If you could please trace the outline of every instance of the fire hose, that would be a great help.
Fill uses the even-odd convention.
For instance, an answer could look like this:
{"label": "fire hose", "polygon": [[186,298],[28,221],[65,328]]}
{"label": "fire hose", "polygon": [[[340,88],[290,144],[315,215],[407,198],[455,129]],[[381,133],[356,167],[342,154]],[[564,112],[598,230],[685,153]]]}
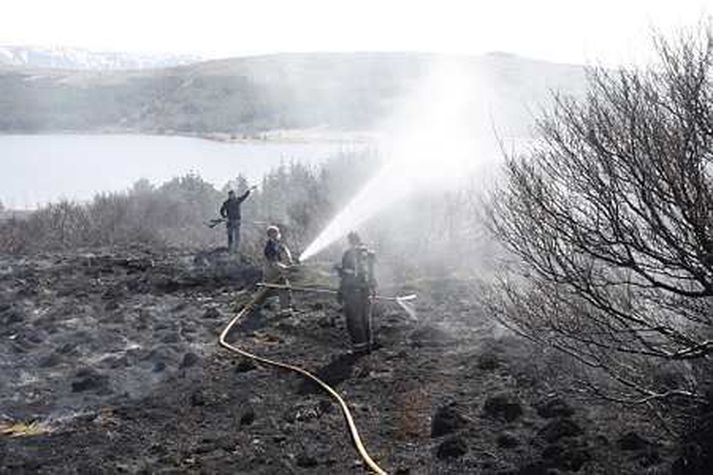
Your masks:
{"label": "fire hose", "polygon": [[[208,227],[212,229],[219,225],[219,224],[226,223],[228,218],[224,218],[220,217],[222,218],[214,218],[205,223]],[[248,224],[258,225],[261,226],[265,226],[269,224],[268,222],[264,221],[247,221]]]}
{"label": "fire hose", "polygon": [[[251,312],[272,289],[289,289],[299,291],[310,291],[322,293],[336,293],[336,290],[331,289],[308,287],[295,287],[286,285],[259,283],[260,288],[246,305],[241,309],[220,334],[219,341],[220,345],[233,352],[257,362],[295,372],[312,381],[336,400],[342,412],[349,430],[352,441],[360,456],[371,471],[380,475],[387,475],[369,455],[360,437],[352,415],[344,399],[331,387],[319,378],[300,367],[266,358],[250,353],[227,342],[226,338],[238,321]],[[405,297],[385,297],[375,296],[373,299],[399,302],[414,299],[416,295],[410,295]]]}

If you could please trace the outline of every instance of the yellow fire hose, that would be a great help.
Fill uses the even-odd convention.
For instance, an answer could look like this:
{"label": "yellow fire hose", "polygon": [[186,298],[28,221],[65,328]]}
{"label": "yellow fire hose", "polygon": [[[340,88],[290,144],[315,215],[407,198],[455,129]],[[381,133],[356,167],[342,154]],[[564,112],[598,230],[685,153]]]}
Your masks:
{"label": "yellow fire hose", "polygon": [[364,463],[375,473],[382,475],[386,475],[386,472],[377,465],[368,453],[362,442],[350,411],[345,401],[335,390],[313,374],[299,367],[293,365],[272,360],[252,354],[237,347],[232,345],[225,340],[227,336],[238,321],[250,312],[265,296],[271,289],[263,287],[252,298],[236,315],[229,323],[222,332],[219,339],[220,345],[229,350],[249,359],[265,364],[281,368],[295,372],[314,382],[336,400],[343,414],[350,432],[352,441]]}

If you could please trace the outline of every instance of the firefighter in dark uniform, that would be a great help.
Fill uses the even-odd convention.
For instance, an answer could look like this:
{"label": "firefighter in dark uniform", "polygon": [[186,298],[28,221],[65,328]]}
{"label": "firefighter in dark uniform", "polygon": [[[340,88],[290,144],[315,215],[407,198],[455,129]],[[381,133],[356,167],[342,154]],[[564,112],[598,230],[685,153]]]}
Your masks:
{"label": "firefighter in dark uniform", "polygon": [[375,294],[376,284],[374,276],[374,268],[375,254],[364,245],[356,232],[350,232],[348,236],[349,248],[343,255],[341,263],[338,267],[340,279],[338,298],[343,305],[348,332],[351,340],[353,351],[357,353],[370,353],[373,343],[371,322],[372,304],[372,298]]}
{"label": "firefighter in dark uniform", "polygon": [[[267,229],[267,240],[263,251],[265,260],[263,270],[263,280],[268,283],[282,285],[289,287],[290,283],[286,276],[289,269],[293,264],[293,260],[290,250],[282,241],[280,231],[277,226],[269,226]],[[279,297],[280,309],[280,313],[284,315],[292,313],[291,302],[292,296],[289,288],[268,292],[268,297],[276,293]]]}
{"label": "firefighter in dark uniform", "polygon": [[255,187],[253,186],[240,196],[236,197],[235,192],[231,190],[228,194],[228,199],[224,201],[220,209],[220,214],[222,218],[226,219],[226,225],[228,241],[228,248],[229,252],[237,252],[240,242],[241,207],[242,202],[246,199]]}

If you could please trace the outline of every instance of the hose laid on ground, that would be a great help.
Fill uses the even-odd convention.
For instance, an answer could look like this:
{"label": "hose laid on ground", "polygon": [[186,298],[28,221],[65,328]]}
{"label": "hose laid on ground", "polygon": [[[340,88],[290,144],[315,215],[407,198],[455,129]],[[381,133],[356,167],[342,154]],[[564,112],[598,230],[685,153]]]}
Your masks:
{"label": "hose laid on ground", "polygon": [[263,287],[252,298],[236,315],[229,323],[222,332],[219,338],[220,345],[229,350],[249,359],[265,364],[293,371],[314,382],[336,400],[343,414],[349,430],[352,441],[360,456],[367,466],[374,472],[380,475],[386,475],[386,472],[377,465],[368,453],[362,442],[350,411],[344,399],[331,387],[316,376],[301,368],[293,365],[272,360],[252,354],[237,347],[232,345],[225,340],[227,336],[238,321],[246,315],[269,293],[271,289]]}

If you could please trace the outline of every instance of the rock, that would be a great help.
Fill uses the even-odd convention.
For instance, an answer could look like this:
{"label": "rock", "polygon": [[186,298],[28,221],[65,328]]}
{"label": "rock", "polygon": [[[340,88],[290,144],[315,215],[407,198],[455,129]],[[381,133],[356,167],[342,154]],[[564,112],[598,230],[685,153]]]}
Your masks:
{"label": "rock", "polygon": [[168,450],[168,448],[162,444],[157,443],[153,443],[149,448],[149,453],[150,453],[155,456],[159,456],[159,457],[167,454]]}
{"label": "rock", "polygon": [[254,370],[258,367],[257,366],[254,362],[254,361],[250,359],[244,358],[235,366],[235,371],[238,373],[242,373]]}
{"label": "rock", "polygon": [[558,397],[542,401],[535,406],[538,415],[544,418],[567,417],[573,415],[574,411],[568,404],[566,401],[561,398]]}
{"label": "rock", "polygon": [[583,433],[582,428],[575,422],[567,418],[562,418],[551,421],[540,430],[539,435],[549,442],[554,442],[559,440],[564,437],[572,437],[577,436]]}
{"label": "rock", "polygon": [[38,361],[38,365],[43,368],[49,368],[57,366],[61,361],[61,357],[55,352],[42,358]]}
{"label": "rock", "polygon": [[512,448],[516,447],[520,445],[520,441],[512,434],[508,432],[502,432],[497,438],[497,445],[502,448]]}
{"label": "rock", "polygon": [[322,328],[328,328],[336,326],[336,319],[334,318],[330,315],[326,315],[319,318],[316,321],[317,325]]}
{"label": "rock", "polygon": [[650,446],[652,444],[650,442],[639,435],[635,431],[630,431],[623,435],[618,439],[618,445],[622,450],[629,451],[635,451],[642,450]]}
{"label": "rock", "polygon": [[595,443],[601,447],[608,447],[610,443],[608,438],[605,435],[601,434],[597,434],[597,435],[593,437],[593,439],[594,443]]}
{"label": "rock", "polygon": [[112,369],[127,368],[131,366],[131,363],[126,355],[123,355],[119,357],[109,357],[102,361],[103,364],[107,364],[111,370]]}
{"label": "rock", "polygon": [[637,458],[639,465],[646,468],[657,465],[663,461],[658,451],[653,447],[648,447],[640,452]]}
{"label": "rock", "polygon": [[157,332],[165,330],[175,330],[176,326],[174,322],[172,321],[158,321],[154,324],[153,328],[155,332]]}
{"label": "rock", "polygon": [[10,343],[10,347],[15,354],[23,354],[28,352],[29,348],[21,342],[19,341],[15,341]]}
{"label": "rock", "polygon": [[322,399],[318,402],[317,406],[321,413],[325,414],[326,413],[332,413],[335,407],[333,402],[331,400],[327,399]]}
{"label": "rock", "polygon": [[709,458],[704,455],[700,455],[693,453],[690,455],[685,455],[678,458],[674,461],[671,467],[671,475],[709,475],[711,466]]}
{"label": "rock", "polygon": [[28,331],[23,334],[23,339],[28,343],[33,345],[37,345],[43,343],[45,339],[44,333],[40,331],[33,331],[35,332]]}
{"label": "rock", "polygon": [[204,454],[212,452],[217,450],[221,448],[217,441],[208,438],[204,438],[193,451],[193,453],[200,454]]}
{"label": "rock", "polygon": [[180,336],[176,333],[174,331],[163,336],[160,341],[163,343],[169,344],[178,343],[180,342]]}
{"label": "rock", "polygon": [[490,352],[486,352],[478,356],[477,361],[477,367],[482,370],[487,371],[491,371],[497,369],[500,365],[500,360],[494,353]]}
{"label": "rock", "polygon": [[467,445],[461,436],[452,436],[444,440],[438,447],[436,455],[439,459],[457,458],[462,456],[467,453],[468,449]]}
{"label": "rock", "polygon": [[98,393],[105,393],[110,392],[109,387],[109,380],[108,376],[99,373],[92,369],[87,368],[78,371],[75,376],[76,380],[72,382],[72,392],[96,391]]}
{"label": "rock", "polygon": [[22,323],[25,319],[25,315],[20,308],[14,306],[2,312],[2,319],[1,319],[3,326],[7,326]]}
{"label": "rock", "polygon": [[181,326],[180,331],[180,335],[184,336],[188,334],[193,334],[197,332],[197,330],[195,326],[189,323],[185,323]]}
{"label": "rock", "polygon": [[109,300],[105,305],[105,309],[106,311],[110,311],[117,310],[120,306],[117,300]]}
{"label": "rock", "polygon": [[65,355],[72,354],[76,354],[77,345],[78,344],[69,342],[64,344],[56,351],[59,353]]}
{"label": "rock", "polygon": [[105,290],[102,295],[102,299],[109,301],[115,301],[124,297],[125,295],[125,288],[123,284],[119,284],[110,287]]}
{"label": "rock", "polygon": [[204,393],[201,389],[198,389],[192,393],[190,397],[190,401],[191,405],[195,407],[198,406],[204,406],[206,403],[206,399]]}
{"label": "rock", "polygon": [[652,370],[652,384],[657,388],[673,390],[679,390],[686,387],[687,385],[688,378],[691,377],[685,366],[678,362],[658,363]]}
{"label": "rock", "polygon": [[455,340],[453,337],[444,331],[433,326],[424,326],[413,331],[409,336],[412,346],[418,347],[439,346],[447,345]]}
{"label": "rock", "polygon": [[254,410],[252,408],[248,407],[242,414],[240,418],[240,425],[243,426],[247,426],[251,425],[254,421],[256,417]]}
{"label": "rock", "polygon": [[213,307],[209,307],[204,313],[202,317],[202,318],[207,319],[217,319],[222,317],[221,313],[215,308]]}
{"label": "rock", "polygon": [[200,361],[200,357],[199,356],[192,352],[188,352],[186,353],[185,353],[182,360],[180,364],[180,368],[188,368],[194,366]]}
{"label": "rock", "polygon": [[514,397],[502,394],[487,398],[484,404],[484,411],[487,415],[511,422],[515,420],[522,415],[523,411],[521,404]]}
{"label": "rock", "polygon": [[[365,356],[360,354],[343,354],[331,360],[329,363],[318,370],[316,376],[330,386],[336,386],[347,380],[353,376],[354,366],[358,360]],[[303,381],[298,389],[298,394],[304,395],[314,393],[321,393],[320,387],[310,380]]]}
{"label": "rock", "polygon": [[554,444],[545,448],[542,454],[543,459],[548,466],[557,468],[568,471],[578,472],[583,464],[591,460],[591,452],[585,447],[564,447],[558,444]]}
{"label": "rock", "polygon": [[431,426],[431,437],[438,437],[452,433],[466,425],[467,419],[462,415],[460,413],[455,403],[452,403],[438,408],[433,418]]}
{"label": "rock", "polygon": [[296,458],[296,462],[299,467],[306,468],[312,468],[318,466],[318,460],[314,455],[304,449]]}
{"label": "rock", "polygon": [[167,346],[157,346],[150,351],[142,357],[142,360],[154,363],[154,367],[158,367],[158,363],[163,363],[163,368],[165,368],[167,362],[171,362],[173,354],[171,348]]}
{"label": "rock", "polygon": [[553,475],[558,471],[554,470],[549,470],[546,465],[543,461],[535,461],[519,468],[516,473],[518,475]]}

